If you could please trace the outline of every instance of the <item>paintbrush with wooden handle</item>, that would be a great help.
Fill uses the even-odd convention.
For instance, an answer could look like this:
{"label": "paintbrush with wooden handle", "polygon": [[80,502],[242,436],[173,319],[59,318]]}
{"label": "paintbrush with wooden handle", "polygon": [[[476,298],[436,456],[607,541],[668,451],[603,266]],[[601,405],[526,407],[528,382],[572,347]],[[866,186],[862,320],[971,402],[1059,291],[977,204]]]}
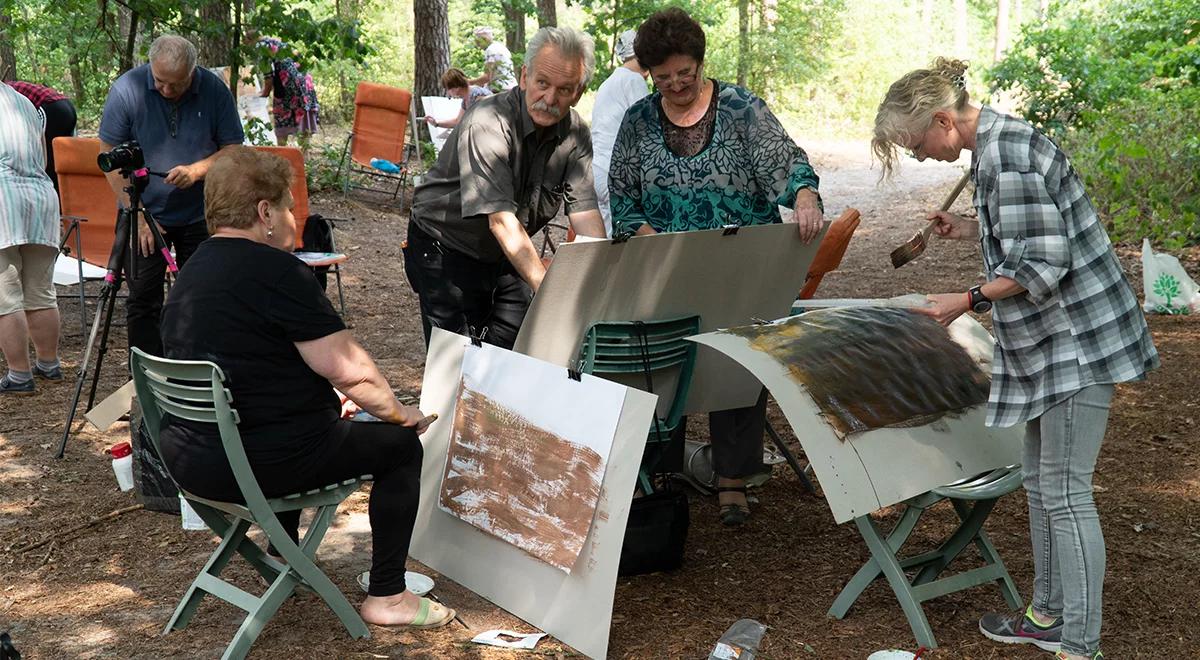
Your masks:
{"label": "paintbrush with wooden handle", "polygon": [[[890,256],[893,267],[898,269],[921,255],[926,249],[929,237],[938,223],[938,218],[933,218],[927,226],[908,241],[891,252]],[[940,208],[941,211],[947,211],[953,204],[970,178],[969,170],[961,178],[946,198]]]}

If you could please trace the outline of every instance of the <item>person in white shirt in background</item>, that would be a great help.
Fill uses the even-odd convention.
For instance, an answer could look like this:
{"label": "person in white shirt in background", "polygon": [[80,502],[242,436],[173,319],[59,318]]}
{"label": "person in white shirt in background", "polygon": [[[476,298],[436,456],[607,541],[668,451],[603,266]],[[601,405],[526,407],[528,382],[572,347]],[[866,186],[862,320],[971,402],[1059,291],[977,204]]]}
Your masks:
{"label": "person in white shirt in background", "polygon": [[468,81],[470,85],[483,86],[495,93],[499,93],[517,86],[517,81],[511,53],[503,42],[494,41],[494,30],[489,27],[478,27],[473,32],[476,46],[484,50],[484,63],[485,69],[482,75]]}
{"label": "person in white shirt in background", "polygon": [[612,217],[609,201],[608,185],[609,167],[617,134],[626,111],[633,103],[650,94],[646,82],[648,71],[642,68],[635,56],[633,46],[636,35],[636,30],[627,30],[618,37],[615,47],[615,53],[623,62],[597,90],[591,124],[591,132],[593,147],[593,160],[592,165],[596,192],[607,235],[612,236]]}

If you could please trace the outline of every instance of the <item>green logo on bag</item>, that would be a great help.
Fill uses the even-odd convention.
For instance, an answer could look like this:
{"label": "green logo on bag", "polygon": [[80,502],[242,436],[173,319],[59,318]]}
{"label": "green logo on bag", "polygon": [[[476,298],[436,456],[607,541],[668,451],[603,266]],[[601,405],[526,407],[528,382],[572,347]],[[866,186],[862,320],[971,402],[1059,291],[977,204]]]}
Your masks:
{"label": "green logo on bag", "polygon": [[1181,295],[1179,280],[1172,275],[1163,273],[1154,281],[1153,290],[1156,295],[1166,298],[1166,302],[1163,304],[1156,305],[1156,312],[1168,314],[1180,314],[1184,315],[1190,313],[1190,309],[1187,305],[1180,306],[1172,305],[1172,299]]}

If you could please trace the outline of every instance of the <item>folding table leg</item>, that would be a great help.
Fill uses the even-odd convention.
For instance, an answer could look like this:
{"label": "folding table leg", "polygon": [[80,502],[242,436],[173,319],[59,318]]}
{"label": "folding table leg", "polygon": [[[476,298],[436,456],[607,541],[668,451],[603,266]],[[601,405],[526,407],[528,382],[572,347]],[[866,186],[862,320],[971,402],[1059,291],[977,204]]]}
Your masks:
{"label": "folding table leg", "polygon": [[936,648],[936,641],[919,601],[912,592],[911,586],[889,543],[889,539],[885,539],[869,516],[862,516],[854,520],[873,557],[892,588],[903,610],[918,643],[928,648]]}
{"label": "folding table leg", "polygon": [[[836,599],[828,612],[828,616],[839,619],[844,617],[865,589],[883,574],[874,549],[868,544],[872,556],[850,580]],[[888,554],[893,560],[913,530],[924,510],[917,507],[907,506],[901,517],[883,542],[888,549]],[[864,519],[868,522],[873,533],[878,534],[878,528],[868,516],[863,516],[855,520],[861,531],[863,524],[858,521]]]}
{"label": "folding table leg", "polygon": [[811,494],[815,494],[815,488],[813,484],[806,474],[805,470],[801,468],[795,456],[785,444],[781,437],[769,422],[766,425],[766,429],[773,442],[800,480],[804,488]]}
{"label": "folding table leg", "polygon": [[[981,526],[974,540],[976,546],[987,565],[998,567],[1002,575],[996,581],[1006,602],[1011,609],[1021,609],[1024,603],[1006,567],[986,533]],[[961,520],[969,514],[969,508],[960,500],[952,499],[951,501]]]}

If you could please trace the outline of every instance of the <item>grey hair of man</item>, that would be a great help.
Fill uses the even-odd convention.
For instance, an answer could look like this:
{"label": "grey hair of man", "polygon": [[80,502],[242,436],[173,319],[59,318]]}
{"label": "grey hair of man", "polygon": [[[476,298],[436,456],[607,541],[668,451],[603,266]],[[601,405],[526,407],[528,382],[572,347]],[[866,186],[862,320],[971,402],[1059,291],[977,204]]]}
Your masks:
{"label": "grey hair of man", "polygon": [[196,66],[198,58],[197,47],[184,37],[172,34],[167,34],[159,37],[151,44],[149,51],[149,61],[168,67],[172,70],[191,72]]}
{"label": "grey hair of man", "polygon": [[566,27],[543,27],[537,31],[528,43],[526,51],[529,55],[526,61],[526,67],[531,71],[535,70],[537,57],[547,45],[554,45],[565,58],[579,58],[583,66],[583,78],[580,86],[585,86],[590,82],[595,70],[595,45],[592,37],[577,29]]}

